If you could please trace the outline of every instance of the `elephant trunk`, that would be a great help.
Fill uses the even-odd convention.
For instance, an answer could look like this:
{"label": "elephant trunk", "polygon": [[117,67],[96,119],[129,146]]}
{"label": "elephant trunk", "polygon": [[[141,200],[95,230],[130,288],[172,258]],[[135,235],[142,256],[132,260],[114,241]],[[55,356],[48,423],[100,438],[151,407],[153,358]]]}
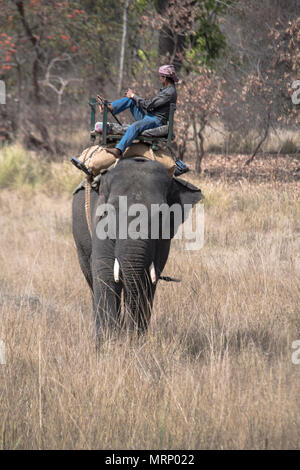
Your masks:
{"label": "elephant trunk", "polygon": [[[116,255],[120,268],[120,274],[122,281],[124,292],[124,299],[126,315],[126,322],[128,327],[140,333],[146,330],[150,319],[154,293],[156,286],[156,276],[154,262],[155,246],[152,240],[121,240],[116,247]],[[116,268],[115,274],[118,272]],[[115,268],[117,264],[115,261]]]}

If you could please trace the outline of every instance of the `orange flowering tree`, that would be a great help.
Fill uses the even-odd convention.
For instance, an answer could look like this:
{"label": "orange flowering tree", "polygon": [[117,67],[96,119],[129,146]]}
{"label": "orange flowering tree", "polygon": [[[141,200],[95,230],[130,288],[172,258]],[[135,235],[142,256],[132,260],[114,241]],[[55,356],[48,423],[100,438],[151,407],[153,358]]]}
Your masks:
{"label": "orange flowering tree", "polygon": [[110,71],[106,67],[107,61],[111,59],[113,49],[118,57],[116,46],[120,38],[112,34],[119,27],[117,11],[118,1],[112,0],[110,6],[103,0],[94,3],[87,0],[0,0],[0,79],[5,80],[7,92],[7,104],[0,109],[0,115],[6,125],[10,122],[10,132],[21,132],[26,139],[37,145],[39,144],[49,152],[55,154],[57,150],[55,137],[50,137],[49,128],[63,127],[68,113],[61,106],[65,97],[68,104],[85,92],[86,103],[88,100],[81,80],[93,80],[103,84]]}
{"label": "orange flowering tree", "polygon": [[[44,0],[1,0],[0,5],[1,10],[0,63],[0,78],[5,81],[8,92],[6,106],[0,109],[5,122],[11,124],[11,133],[21,130],[32,137],[32,130],[36,129],[41,137],[44,148],[53,153],[55,149],[51,143],[48,127],[45,122],[49,117],[45,111],[45,106],[49,93],[45,87],[50,85],[57,96],[61,90],[57,78],[51,81],[49,75],[46,83],[48,67],[54,59],[62,59],[66,53],[69,59],[75,58],[80,48],[76,31],[84,23],[85,11],[79,8],[74,8],[74,1],[71,9],[70,2],[64,2]],[[64,77],[65,72],[61,64],[60,69],[56,76]],[[22,118],[26,115],[26,121]]]}

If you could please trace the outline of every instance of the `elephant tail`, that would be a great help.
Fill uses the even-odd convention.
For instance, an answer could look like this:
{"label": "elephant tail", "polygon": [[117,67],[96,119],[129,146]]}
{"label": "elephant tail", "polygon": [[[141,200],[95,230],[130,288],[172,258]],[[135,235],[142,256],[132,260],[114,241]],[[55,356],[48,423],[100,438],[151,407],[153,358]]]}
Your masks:
{"label": "elephant tail", "polygon": [[162,280],[166,282],[181,282],[181,279],[178,279],[167,276],[161,276],[160,275],[159,280]]}

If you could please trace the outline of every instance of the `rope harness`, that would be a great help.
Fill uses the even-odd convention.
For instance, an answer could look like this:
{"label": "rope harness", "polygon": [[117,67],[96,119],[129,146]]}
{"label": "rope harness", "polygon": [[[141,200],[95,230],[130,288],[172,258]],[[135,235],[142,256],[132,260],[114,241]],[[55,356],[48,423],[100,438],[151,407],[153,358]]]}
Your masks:
{"label": "rope harness", "polygon": [[85,185],[85,213],[88,227],[91,238],[92,238],[92,232],[91,213],[91,206],[90,202],[91,192],[91,183],[90,178],[86,178]]}
{"label": "rope harness", "polygon": [[[91,184],[92,182],[90,177],[87,177],[85,181],[85,214],[88,227],[91,238],[92,238],[92,229],[91,210]],[[114,162],[113,167],[115,167],[119,161],[119,159],[117,159],[115,163]]]}

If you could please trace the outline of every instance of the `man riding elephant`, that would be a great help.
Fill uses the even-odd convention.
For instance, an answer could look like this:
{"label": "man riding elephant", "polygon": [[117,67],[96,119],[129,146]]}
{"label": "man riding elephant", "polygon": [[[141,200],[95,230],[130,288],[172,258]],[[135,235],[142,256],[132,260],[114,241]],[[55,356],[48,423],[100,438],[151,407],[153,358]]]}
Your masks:
{"label": "man riding elephant", "polygon": [[[114,101],[108,105],[109,109],[116,115],[129,108],[136,122],[131,125],[115,148],[107,148],[107,152],[113,154],[116,158],[120,158],[124,152],[126,148],[130,146],[136,137],[144,131],[149,129],[153,129],[161,126],[167,124],[168,120],[171,102],[176,104],[177,98],[177,94],[175,84],[179,80],[173,65],[164,65],[159,68],[160,79],[162,87],[157,95],[151,99],[144,99],[138,96],[132,89],[128,89],[124,98]],[[99,105],[100,112],[103,112],[102,97],[98,95],[97,97]]]}

